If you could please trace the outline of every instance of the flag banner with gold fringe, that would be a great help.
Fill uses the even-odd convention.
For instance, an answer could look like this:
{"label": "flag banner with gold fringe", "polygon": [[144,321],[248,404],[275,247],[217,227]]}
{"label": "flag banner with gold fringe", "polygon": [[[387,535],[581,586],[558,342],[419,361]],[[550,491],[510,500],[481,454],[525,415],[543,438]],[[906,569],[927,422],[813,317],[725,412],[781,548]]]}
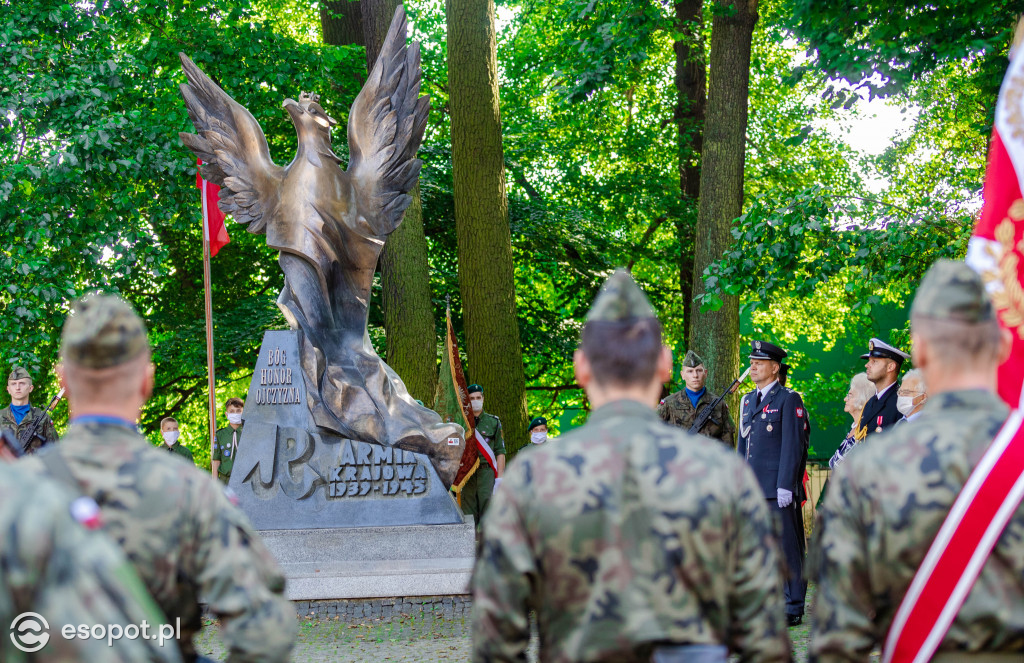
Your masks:
{"label": "flag banner with gold fringe", "polygon": [[466,444],[459,468],[452,485],[452,489],[461,506],[461,490],[479,466],[478,444],[471,423],[473,419],[469,402],[467,386],[459,353],[457,341],[451,319],[450,305],[446,313],[446,333],[433,409],[447,422],[454,422],[464,426]]}

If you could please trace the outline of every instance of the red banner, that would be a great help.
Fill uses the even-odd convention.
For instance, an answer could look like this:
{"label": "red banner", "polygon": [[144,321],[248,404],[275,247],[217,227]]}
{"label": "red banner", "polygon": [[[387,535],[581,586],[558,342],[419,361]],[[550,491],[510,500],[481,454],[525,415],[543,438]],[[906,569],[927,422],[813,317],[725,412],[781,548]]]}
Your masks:
{"label": "red banner", "polygon": [[[211,257],[216,255],[221,248],[230,242],[225,222],[225,215],[220,209],[218,205],[220,187],[202,178],[201,167],[197,172],[196,181],[201,193],[204,237],[209,241]],[[201,166],[202,162],[197,160],[197,164]]]}

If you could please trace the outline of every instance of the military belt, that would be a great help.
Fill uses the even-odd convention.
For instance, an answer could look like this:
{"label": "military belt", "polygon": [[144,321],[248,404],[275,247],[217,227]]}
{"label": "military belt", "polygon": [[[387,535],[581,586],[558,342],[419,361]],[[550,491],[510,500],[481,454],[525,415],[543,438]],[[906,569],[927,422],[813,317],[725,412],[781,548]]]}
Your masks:
{"label": "military belt", "polygon": [[652,663],[728,663],[728,648],[723,645],[697,644],[687,645],[663,645],[655,648],[651,659]]}
{"label": "military belt", "polygon": [[936,654],[931,660],[931,663],[1008,663],[1011,661],[1019,662],[1024,660],[1024,652],[1009,653],[985,652],[944,652]]}

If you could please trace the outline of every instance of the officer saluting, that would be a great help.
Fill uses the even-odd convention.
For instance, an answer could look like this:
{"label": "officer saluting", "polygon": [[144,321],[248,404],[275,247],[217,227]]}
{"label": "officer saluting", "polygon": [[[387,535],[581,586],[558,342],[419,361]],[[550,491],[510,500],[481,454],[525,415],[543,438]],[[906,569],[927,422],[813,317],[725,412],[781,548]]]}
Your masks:
{"label": "officer saluting", "polygon": [[900,369],[904,361],[909,358],[908,354],[876,338],[869,340],[869,352],[860,357],[868,361],[865,368],[868,379],[875,385],[876,395],[868,399],[863,409],[860,421],[862,426],[866,427],[866,434],[870,435],[881,432],[896,423],[902,416],[897,407],[897,393],[900,387],[897,381]]}
{"label": "officer saluting", "polygon": [[787,352],[766,341],[753,341],[750,356],[750,376],[757,388],[744,396],[741,404],[740,433],[737,450],[751,466],[766,499],[781,528],[781,546],[789,574],[784,586],[787,622],[791,627],[802,623],[806,590],[803,570],[805,551],[805,537],[800,503],[804,500],[802,481],[806,461],[807,435],[807,414],[799,394],[781,385],[779,379],[783,359],[787,357]]}

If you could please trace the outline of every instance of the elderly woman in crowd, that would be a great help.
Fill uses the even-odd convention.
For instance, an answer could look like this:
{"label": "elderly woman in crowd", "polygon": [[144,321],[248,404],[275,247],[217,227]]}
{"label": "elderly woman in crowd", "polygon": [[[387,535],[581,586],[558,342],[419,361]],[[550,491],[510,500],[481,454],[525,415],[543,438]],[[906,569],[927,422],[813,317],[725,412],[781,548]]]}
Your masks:
{"label": "elderly woman in crowd", "polygon": [[860,417],[865,404],[875,393],[875,387],[868,379],[866,373],[859,373],[852,378],[849,391],[844,400],[845,405],[844,410],[854,419],[850,431],[835,453],[829,461],[829,469],[834,469],[857,443],[864,439],[867,430],[861,427]]}

